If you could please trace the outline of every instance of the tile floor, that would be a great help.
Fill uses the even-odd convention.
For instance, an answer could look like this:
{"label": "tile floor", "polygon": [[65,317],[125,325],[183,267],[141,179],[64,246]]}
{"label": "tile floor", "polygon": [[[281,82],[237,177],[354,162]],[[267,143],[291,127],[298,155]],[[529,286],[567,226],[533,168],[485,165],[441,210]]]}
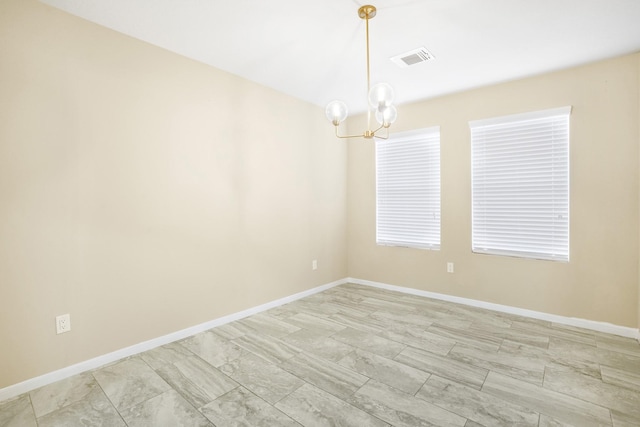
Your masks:
{"label": "tile floor", "polygon": [[640,426],[640,344],[635,340],[363,286],[348,284],[114,363],[91,372],[87,372],[0,403],[0,426],[335,426],[540,426]]}

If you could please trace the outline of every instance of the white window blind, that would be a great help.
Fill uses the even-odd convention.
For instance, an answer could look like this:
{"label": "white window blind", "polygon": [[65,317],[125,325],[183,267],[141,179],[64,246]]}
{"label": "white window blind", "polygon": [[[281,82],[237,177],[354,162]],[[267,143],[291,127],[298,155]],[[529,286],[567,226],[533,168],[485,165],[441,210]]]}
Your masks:
{"label": "white window blind", "polygon": [[394,135],[387,140],[376,140],[376,157],[377,243],[381,245],[400,246],[427,249],[439,249],[440,245],[440,135],[439,126],[427,129]]}
{"label": "white window blind", "polygon": [[470,122],[472,151],[472,248],[473,252],[563,261],[569,261],[569,119],[571,107],[555,109]]}

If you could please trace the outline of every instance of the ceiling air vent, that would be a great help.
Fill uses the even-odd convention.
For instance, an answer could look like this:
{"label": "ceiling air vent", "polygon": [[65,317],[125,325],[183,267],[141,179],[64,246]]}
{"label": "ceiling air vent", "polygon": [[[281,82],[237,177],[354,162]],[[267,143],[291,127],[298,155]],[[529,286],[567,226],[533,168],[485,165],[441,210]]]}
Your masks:
{"label": "ceiling air vent", "polygon": [[431,53],[424,47],[422,47],[406,52],[391,58],[392,61],[402,68],[404,68],[435,59],[435,56]]}

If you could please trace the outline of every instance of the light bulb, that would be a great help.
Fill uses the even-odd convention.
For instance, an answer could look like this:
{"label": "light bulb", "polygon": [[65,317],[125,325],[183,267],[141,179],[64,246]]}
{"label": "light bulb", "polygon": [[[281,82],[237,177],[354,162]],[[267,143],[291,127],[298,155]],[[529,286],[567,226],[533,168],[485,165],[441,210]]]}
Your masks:
{"label": "light bulb", "polygon": [[348,117],[348,109],[346,104],[342,101],[334,100],[327,105],[326,110],[326,115],[327,119],[337,126]]}
{"label": "light bulb", "polygon": [[397,117],[397,110],[392,104],[382,110],[376,110],[375,117],[379,124],[380,124],[387,128],[396,121]]}
{"label": "light bulb", "polygon": [[393,101],[394,97],[394,92],[392,87],[386,83],[378,83],[371,88],[369,94],[369,102],[370,106],[379,111],[381,111],[390,106]]}

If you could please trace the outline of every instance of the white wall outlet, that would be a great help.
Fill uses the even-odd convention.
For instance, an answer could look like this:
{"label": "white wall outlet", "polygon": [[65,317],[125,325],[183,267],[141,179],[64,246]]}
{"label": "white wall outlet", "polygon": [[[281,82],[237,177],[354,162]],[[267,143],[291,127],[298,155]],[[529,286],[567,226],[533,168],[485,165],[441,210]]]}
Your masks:
{"label": "white wall outlet", "polygon": [[71,330],[70,315],[71,314],[65,314],[56,317],[56,328],[57,334],[68,332]]}
{"label": "white wall outlet", "polygon": [[454,273],[454,263],[452,262],[448,262],[447,265],[447,272],[450,273]]}
{"label": "white wall outlet", "polygon": [[317,260],[312,260],[312,270],[317,270],[318,266],[317,264]]}

